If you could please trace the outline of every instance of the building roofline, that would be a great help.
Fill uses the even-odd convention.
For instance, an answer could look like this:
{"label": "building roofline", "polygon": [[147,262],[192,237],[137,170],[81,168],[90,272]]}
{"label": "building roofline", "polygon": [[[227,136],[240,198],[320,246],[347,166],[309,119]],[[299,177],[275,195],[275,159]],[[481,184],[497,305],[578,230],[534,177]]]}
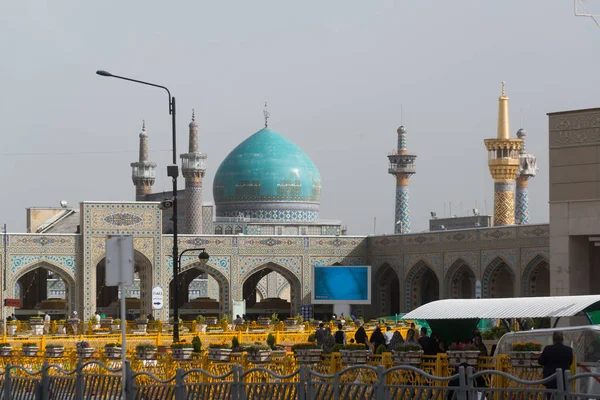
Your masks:
{"label": "building roofline", "polygon": [[600,111],[600,107],[597,107],[595,108],[579,109],[562,111],[552,112],[547,113],[547,115],[558,115],[574,113],[582,112],[595,111]]}

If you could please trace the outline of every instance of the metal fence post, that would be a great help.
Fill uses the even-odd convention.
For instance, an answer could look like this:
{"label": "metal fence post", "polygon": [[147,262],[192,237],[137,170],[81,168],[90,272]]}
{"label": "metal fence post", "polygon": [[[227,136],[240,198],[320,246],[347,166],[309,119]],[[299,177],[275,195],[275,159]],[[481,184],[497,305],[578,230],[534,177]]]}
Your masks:
{"label": "metal fence post", "polygon": [[11,367],[10,362],[6,364],[5,371],[5,378],[3,386],[4,392],[3,399],[7,400],[12,399],[11,392],[11,384],[10,371]]}
{"label": "metal fence post", "polygon": [[83,399],[84,397],[84,385],[82,371],[83,373],[81,358],[79,358],[77,363],[76,372],[75,393],[75,398],[78,399]]}
{"label": "metal fence post", "polygon": [[187,399],[187,396],[184,384],[184,376],[183,378],[184,370],[180,368],[176,370],[175,383],[175,400],[183,400]]}
{"label": "metal fence post", "polygon": [[567,381],[568,380],[564,379],[567,372],[571,373],[570,372],[569,370],[564,371],[564,374],[563,372],[560,368],[556,370],[556,381],[557,387],[559,391],[556,396],[556,400],[561,400],[566,398],[567,389],[566,388],[566,383]]}
{"label": "metal fence post", "polygon": [[340,381],[339,372],[337,372],[334,374],[333,385],[333,399],[335,400],[339,400],[340,398]]}
{"label": "metal fence post", "polygon": [[240,366],[236,365],[234,365],[233,370],[233,379],[231,393],[232,394],[231,399],[234,400],[239,400],[241,399],[240,394],[240,375],[239,370]]}
{"label": "metal fence post", "polygon": [[43,362],[41,373],[41,381],[39,387],[40,394],[39,398],[42,400],[48,400],[49,398],[49,372],[48,374],[49,366],[47,360]]}
{"label": "metal fence post", "polygon": [[378,400],[385,400],[385,392],[386,380],[385,369],[383,365],[378,365],[377,368],[377,374],[378,382],[376,388],[375,399]]}
{"label": "metal fence post", "polygon": [[473,368],[469,366],[466,370],[462,365],[458,370],[459,378],[458,394],[457,396],[458,400],[466,400],[472,398],[474,398],[475,394],[472,375],[473,373]]}
{"label": "metal fence post", "polygon": [[306,400],[306,390],[305,386],[306,382],[306,375],[305,366],[301,364],[299,370],[299,383],[297,389],[297,399],[300,400]]}
{"label": "metal fence post", "polygon": [[306,388],[306,400],[314,400],[314,397],[312,383],[312,379],[311,368],[307,366],[305,368]]}
{"label": "metal fence post", "polygon": [[[136,397],[136,390],[134,384],[134,379],[133,374],[129,360],[125,362],[126,366],[126,375],[121,379],[125,379],[126,385],[126,400],[134,400]],[[125,352],[125,349],[121,350]]]}

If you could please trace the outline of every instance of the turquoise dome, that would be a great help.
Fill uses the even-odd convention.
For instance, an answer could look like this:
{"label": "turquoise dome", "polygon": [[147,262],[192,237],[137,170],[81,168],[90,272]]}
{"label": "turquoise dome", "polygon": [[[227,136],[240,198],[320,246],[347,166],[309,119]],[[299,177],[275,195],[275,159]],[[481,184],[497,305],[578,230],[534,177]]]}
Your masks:
{"label": "turquoise dome", "polygon": [[276,132],[265,128],[255,133],[235,148],[221,164],[216,173],[213,186],[213,192],[217,217],[237,217],[241,216],[266,220],[313,221],[318,220],[318,211],[321,193],[321,178],[318,169],[309,157],[296,145]]}

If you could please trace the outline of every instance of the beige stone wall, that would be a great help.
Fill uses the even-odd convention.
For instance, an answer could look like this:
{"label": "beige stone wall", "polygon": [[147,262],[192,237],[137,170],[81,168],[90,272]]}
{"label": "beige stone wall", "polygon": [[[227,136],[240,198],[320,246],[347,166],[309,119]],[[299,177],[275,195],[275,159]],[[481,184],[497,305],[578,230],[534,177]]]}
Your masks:
{"label": "beige stone wall", "polygon": [[26,208],[27,218],[27,233],[35,233],[40,226],[44,223],[64,210],[65,209],[59,208]]}
{"label": "beige stone wall", "polygon": [[580,295],[593,293],[595,289],[589,284],[595,276],[593,272],[598,266],[590,254],[593,248],[590,242],[591,237],[600,235],[600,108],[554,113],[549,114],[550,209],[550,275],[552,295]]}

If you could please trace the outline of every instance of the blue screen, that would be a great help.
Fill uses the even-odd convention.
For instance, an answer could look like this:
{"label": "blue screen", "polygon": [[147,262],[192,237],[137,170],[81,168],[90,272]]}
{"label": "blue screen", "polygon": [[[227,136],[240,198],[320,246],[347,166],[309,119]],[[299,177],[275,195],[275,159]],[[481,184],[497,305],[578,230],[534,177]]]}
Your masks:
{"label": "blue screen", "polygon": [[330,266],[326,267],[314,267],[314,300],[319,301],[365,301],[369,300],[368,286],[369,284],[369,267],[355,267]]}

